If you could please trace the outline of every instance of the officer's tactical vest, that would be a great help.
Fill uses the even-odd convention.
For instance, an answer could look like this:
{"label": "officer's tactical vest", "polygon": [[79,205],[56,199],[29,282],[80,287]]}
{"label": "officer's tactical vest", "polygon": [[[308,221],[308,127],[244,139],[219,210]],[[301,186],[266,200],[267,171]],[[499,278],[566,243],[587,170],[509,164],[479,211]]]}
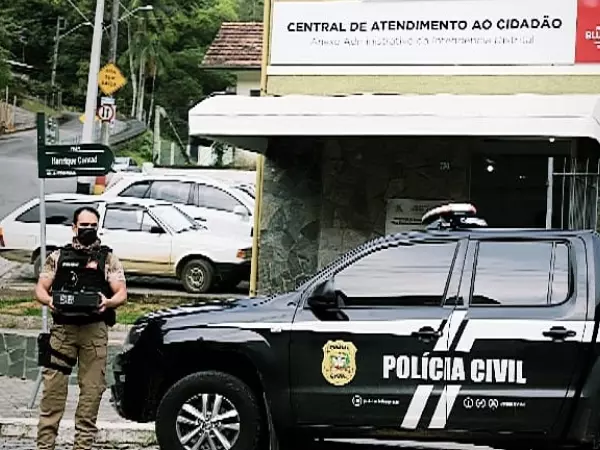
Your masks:
{"label": "officer's tactical vest", "polygon": [[[95,292],[100,292],[108,298],[112,297],[113,293],[105,275],[105,268],[108,255],[113,251],[108,246],[102,246],[96,251],[78,250],[70,244],[60,250],[55,277],[52,286],[52,291],[59,291],[78,292],[82,291]],[[54,323],[59,324],[73,324],[80,325],[103,321],[112,327],[117,319],[114,309],[106,309],[102,314],[95,312],[52,312]]]}

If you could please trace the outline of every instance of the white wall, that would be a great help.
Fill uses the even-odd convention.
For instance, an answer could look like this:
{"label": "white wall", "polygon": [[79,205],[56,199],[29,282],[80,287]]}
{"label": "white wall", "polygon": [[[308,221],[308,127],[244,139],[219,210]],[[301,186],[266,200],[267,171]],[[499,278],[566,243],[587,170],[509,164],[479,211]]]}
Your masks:
{"label": "white wall", "polygon": [[[237,78],[236,89],[236,95],[250,96],[251,90],[260,90],[260,82],[261,74],[260,70],[248,70],[246,71],[242,71],[234,72]],[[235,152],[235,156],[231,155],[236,161],[239,164],[245,165],[255,163],[257,154],[239,149]]]}
{"label": "white wall", "polygon": [[260,70],[250,70],[246,71],[240,71],[235,73],[237,78],[236,92],[238,96],[239,95],[249,96],[251,90],[260,90]]}
{"label": "white wall", "polygon": [[[238,71],[234,72],[237,79],[236,88],[236,95],[250,96],[251,90],[260,90],[260,82],[261,74],[260,69],[252,69],[254,70]],[[241,149],[236,149],[235,154],[231,151],[227,150],[223,156],[223,164],[229,164],[233,159],[238,167],[245,166],[251,166],[256,163],[257,154],[253,152],[245,151]],[[200,147],[198,150],[198,165],[204,166],[214,164],[216,160],[214,153],[210,147]]]}

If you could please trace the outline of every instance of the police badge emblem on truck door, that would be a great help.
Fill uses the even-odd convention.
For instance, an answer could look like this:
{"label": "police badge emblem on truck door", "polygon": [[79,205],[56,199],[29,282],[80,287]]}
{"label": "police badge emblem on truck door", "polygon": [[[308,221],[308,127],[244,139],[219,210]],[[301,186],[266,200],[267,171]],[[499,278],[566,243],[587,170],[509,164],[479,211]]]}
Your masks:
{"label": "police badge emblem on truck door", "polygon": [[357,368],[356,363],[356,357],[357,349],[353,343],[340,340],[328,341],[323,347],[322,374],[326,381],[335,386],[344,386],[352,381],[356,373]]}

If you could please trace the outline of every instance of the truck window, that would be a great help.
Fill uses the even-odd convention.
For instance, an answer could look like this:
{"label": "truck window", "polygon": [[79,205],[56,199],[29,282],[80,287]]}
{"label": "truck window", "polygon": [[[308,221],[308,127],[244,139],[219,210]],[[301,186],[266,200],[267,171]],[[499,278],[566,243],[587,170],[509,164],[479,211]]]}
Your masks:
{"label": "truck window", "polygon": [[[72,202],[46,201],[46,218],[47,224],[58,225],[64,225],[68,226],[72,225],[73,213],[79,208],[85,206],[91,207],[97,209],[98,205],[94,203],[80,203]],[[17,217],[16,221],[24,223],[39,223],[39,203]]]}
{"label": "truck window", "polygon": [[190,196],[190,190],[193,184],[188,182],[166,181],[154,181],[152,184],[148,194],[148,197],[153,199],[166,201],[175,203],[188,204]]}
{"label": "truck window", "polygon": [[564,243],[550,242],[479,242],[471,302],[472,306],[544,306],[560,304],[568,298],[570,291],[570,274],[568,246]]}
{"label": "truck window", "polygon": [[405,245],[381,249],[362,258],[337,273],[334,280],[335,287],[349,297],[348,306],[440,306],[442,301],[457,246],[456,242],[429,244]]}
{"label": "truck window", "polygon": [[127,197],[144,198],[144,197],[148,190],[150,185],[150,181],[143,181],[141,182],[137,182],[131,185],[117,196],[123,197]]}

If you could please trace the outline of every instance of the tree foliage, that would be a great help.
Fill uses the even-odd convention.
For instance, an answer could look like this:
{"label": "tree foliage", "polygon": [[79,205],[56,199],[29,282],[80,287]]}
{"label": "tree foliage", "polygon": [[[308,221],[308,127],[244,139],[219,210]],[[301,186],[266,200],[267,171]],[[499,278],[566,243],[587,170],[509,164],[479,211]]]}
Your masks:
{"label": "tree foliage", "polygon": [[[151,4],[154,9],[150,12],[139,11],[121,21],[118,28],[117,64],[128,80],[126,86],[116,93],[118,112],[126,116],[133,115],[147,120],[153,117],[155,104],[163,107],[184,143],[187,135],[187,115],[189,108],[214,91],[223,90],[235,80],[230,74],[200,69],[200,65],[204,55],[223,21],[260,20],[262,16],[262,0],[121,0],[120,18],[139,6]],[[4,59],[13,59],[35,66],[30,85],[49,93],[58,17],[67,19],[59,22],[61,36],[87,20],[94,22],[95,0],[0,0],[0,88],[7,71]],[[84,108],[93,29],[89,26],[82,26],[73,32],[59,39],[57,64],[56,85],[62,92],[63,103],[70,106]],[[110,30],[103,33],[102,65],[108,61]],[[104,24],[110,24],[112,1],[106,0]],[[165,123],[160,130],[166,134],[173,132]]]}

